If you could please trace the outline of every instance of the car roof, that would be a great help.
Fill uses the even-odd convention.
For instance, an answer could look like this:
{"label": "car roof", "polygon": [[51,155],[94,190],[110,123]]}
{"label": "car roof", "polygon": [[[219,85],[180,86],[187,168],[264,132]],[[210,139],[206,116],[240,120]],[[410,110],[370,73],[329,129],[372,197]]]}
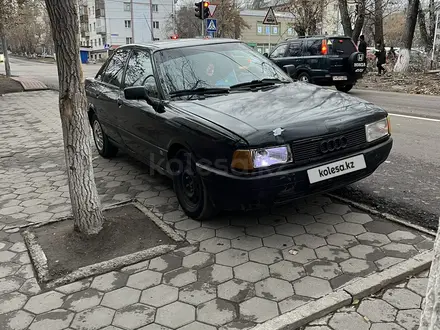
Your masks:
{"label": "car roof", "polygon": [[301,40],[306,39],[324,39],[322,38],[329,39],[352,39],[348,36],[340,35],[314,35],[312,36],[302,36],[293,38],[289,38],[285,41]]}
{"label": "car roof", "polygon": [[168,40],[156,41],[148,43],[140,44],[129,44],[118,47],[118,49],[136,47],[143,47],[148,48],[154,50],[159,50],[179,48],[185,47],[207,45],[213,44],[232,43],[241,43],[241,41],[235,39],[219,38],[207,39],[190,38],[186,39],[180,39]]}

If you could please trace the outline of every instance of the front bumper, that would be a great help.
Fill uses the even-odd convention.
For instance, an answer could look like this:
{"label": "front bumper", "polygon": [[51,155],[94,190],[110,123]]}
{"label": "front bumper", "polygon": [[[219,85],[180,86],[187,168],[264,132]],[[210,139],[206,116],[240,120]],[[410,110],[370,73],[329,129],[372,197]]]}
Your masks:
{"label": "front bumper", "polygon": [[[280,172],[276,172],[257,176],[240,176],[197,164],[199,171],[203,173],[202,178],[205,185],[214,204],[221,209],[246,209],[275,204],[281,204],[310,195],[326,192],[345,186],[369,176],[386,160],[392,148],[393,142],[391,136],[389,139],[375,146],[349,154],[330,160],[291,169]],[[313,184],[310,184],[307,172],[310,169],[354,156],[364,154],[366,168]]]}

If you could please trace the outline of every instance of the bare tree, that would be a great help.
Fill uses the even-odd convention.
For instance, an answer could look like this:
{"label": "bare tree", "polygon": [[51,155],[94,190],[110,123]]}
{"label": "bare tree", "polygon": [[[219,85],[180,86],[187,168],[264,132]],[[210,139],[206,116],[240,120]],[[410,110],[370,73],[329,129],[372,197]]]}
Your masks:
{"label": "bare tree", "polygon": [[74,229],[87,236],[98,234],[102,228],[103,218],[100,201],[96,187],[91,155],[90,132],[88,125],[86,96],[79,51],[80,41],[79,32],[79,10],[77,0],[46,0],[46,5],[51,24],[57,62],[59,85],[59,106],[61,118],[70,195],[73,213]]}
{"label": "bare tree", "polygon": [[[353,40],[356,44],[358,40],[364,26],[365,19],[366,13],[366,4],[367,0],[357,0],[355,3],[356,9],[353,15],[356,17],[352,17],[349,12],[347,0],[338,0],[338,4],[341,17],[341,21],[345,35],[352,37]],[[354,25],[351,24],[354,20]]]}
{"label": "bare tree", "polygon": [[0,40],[2,45],[2,49],[4,56],[4,63],[6,76],[9,77],[11,76],[10,61],[9,62],[8,45],[6,35],[7,29],[10,28],[10,23],[13,17],[14,9],[16,5],[15,1],[11,0],[0,0]]}
{"label": "bare tree", "polygon": [[324,8],[328,4],[328,0],[291,0],[286,4],[286,8],[293,16],[293,27],[299,36],[311,35],[319,33],[318,30],[318,23],[322,23],[322,17]]}
{"label": "bare tree", "polygon": [[[434,36],[435,32],[436,16],[435,0],[429,0],[428,10],[425,11],[421,2],[419,6],[418,17],[419,28],[422,41],[427,52],[431,51],[433,47]],[[426,12],[428,13],[428,19],[426,19]]]}
{"label": "bare tree", "polygon": [[374,0],[374,13],[375,33],[375,43],[378,44],[383,44],[384,42],[383,21],[383,15],[384,17],[383,10],[383,0]]}
{"label": "bare tree", "polygon": [[403,48],[399,51],[399,55],[396,62],[394,70],[396,72],[404,72],[408,70],[410,61],[410,51],[412,46],[414,34],[416,26],[419,6],[420,4],[420,0],[409,0],[409,4],[407,10],[406,17],[405,28],[403,32]]}

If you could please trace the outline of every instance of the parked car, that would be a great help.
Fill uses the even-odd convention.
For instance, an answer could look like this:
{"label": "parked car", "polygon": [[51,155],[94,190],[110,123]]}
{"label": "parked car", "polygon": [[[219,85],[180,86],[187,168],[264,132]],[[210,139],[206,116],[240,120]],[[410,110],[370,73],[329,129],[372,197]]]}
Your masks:
{"label": "parked car", "polygon": [[303,82],[294,82],[286,73],[265,57],[238,40],[216,39],[206,40],[197,39],[162,41],[144,45],[126,45],[117,49],[101,68],[95,77],[85,80],[89,107],[88,113],[96,147],[101,156],[111,158],[121,149],[172,179],[177,198],[186,214],[195,219],[206,219],[223,209],[246,209],[286,202],[309,195],[339,188],[371,175],[381,163],[387,159],[393,144],[390,132],[387,112],[373,104],[348,95]]}
{"label": "parked car", "polygon": [[350,91],[366,70],[366,59],[364,54],[357,51],[357,48],[351,38],[343,36],[311,36],[309,37],[302,37],[295,39],[289,39],[278,44],[270,53],[265,55],[282,68],[286,65],[294,65],[296,69],[292,77],[301,81],[327,86],[334,86],[340,91],[346,92]]}

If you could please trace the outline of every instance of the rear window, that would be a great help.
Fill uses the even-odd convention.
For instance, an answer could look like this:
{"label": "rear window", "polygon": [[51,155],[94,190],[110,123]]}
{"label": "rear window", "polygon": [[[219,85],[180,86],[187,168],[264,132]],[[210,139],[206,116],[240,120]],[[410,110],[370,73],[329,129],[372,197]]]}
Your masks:
{"label": "rear window", "polygon": [[328,40],[328,45],[329,53],[335,55],[350,55],[355,52],[357,51],[356,47],[352,40],[350,39],[346,39],[342,38],[342,39],[333,38]]}

